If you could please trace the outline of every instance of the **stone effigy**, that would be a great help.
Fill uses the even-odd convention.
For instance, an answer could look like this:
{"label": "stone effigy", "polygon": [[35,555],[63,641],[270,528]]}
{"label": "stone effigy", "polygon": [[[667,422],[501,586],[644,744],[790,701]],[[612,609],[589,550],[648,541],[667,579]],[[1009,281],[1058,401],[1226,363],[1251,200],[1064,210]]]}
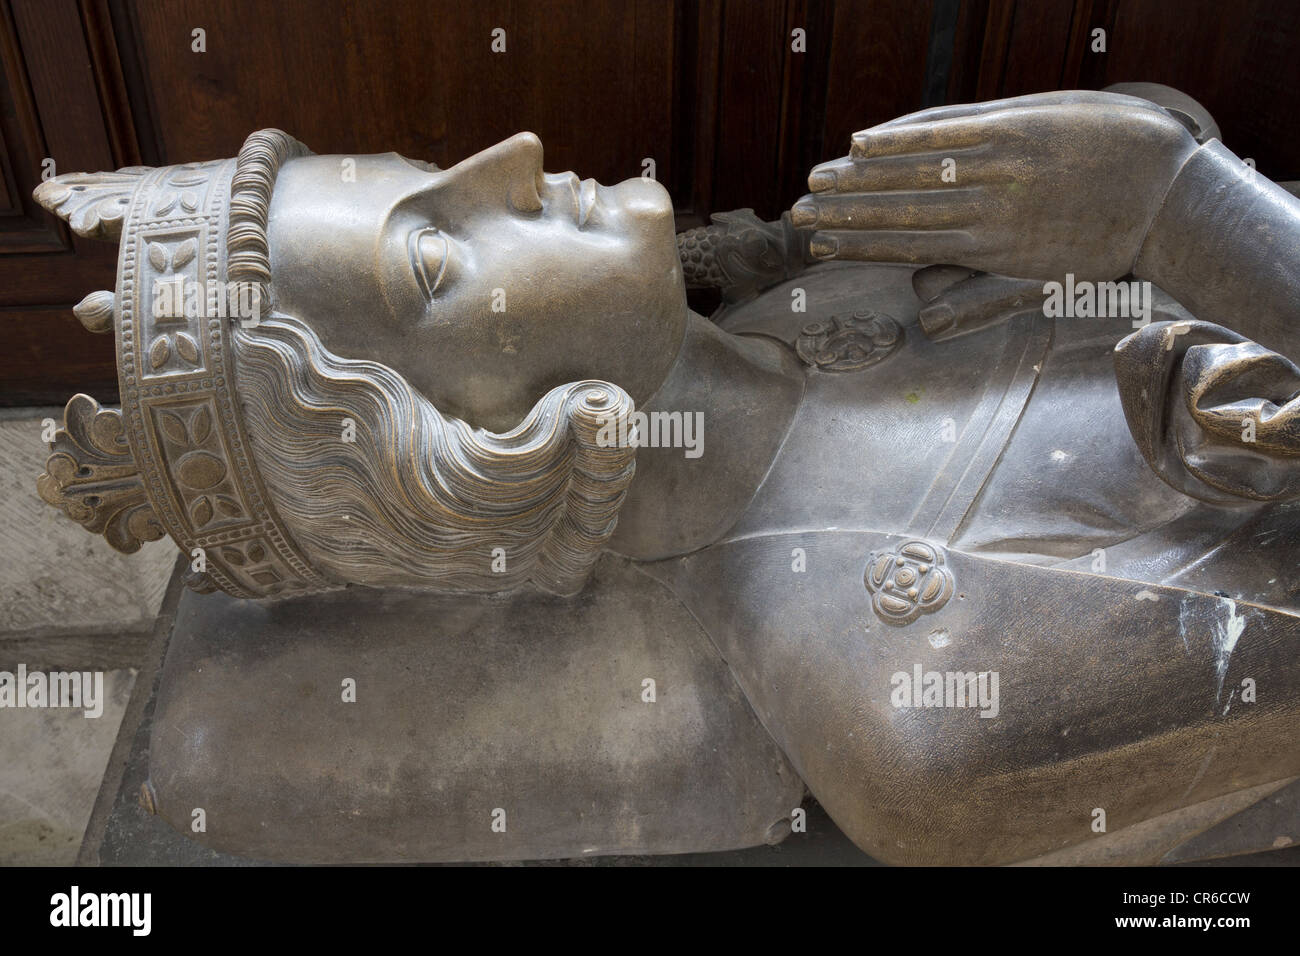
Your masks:
{"label": "stone effigy", "polygon": [[[1297,559],[1300,554],[1300,375],[1294,305],[1300,292],[1300,201],[1232,156],[1195,103],[1144,87],[1122,93],[1063,93],[928,110],[855,135],[850,156],[812,170],[809,194],[776,224],[742,210],[677,236],[667,192],[648,179],[611,186],[543,172],[540,141],[525,132],[445,170],[399,156],[320,157],[280,130],[254,132],[234,160],[55,177],[35,194],[79,234],[120,242],[117,289],[91,294],[75,310],[88,329],[116,335],[122,410],[74,396],[38,487],[43,498],[124,552],[168,534],[192,562],[159,692],[144,804],[183,832],[230,853],[306,862],[481,860],[717,850],[778,841],[802,828],[807,790],[860,848],[889,863],[1154,860],[1300,775]],[[687,308],[686,285],[719,289],[723,304],[710,322]]]}

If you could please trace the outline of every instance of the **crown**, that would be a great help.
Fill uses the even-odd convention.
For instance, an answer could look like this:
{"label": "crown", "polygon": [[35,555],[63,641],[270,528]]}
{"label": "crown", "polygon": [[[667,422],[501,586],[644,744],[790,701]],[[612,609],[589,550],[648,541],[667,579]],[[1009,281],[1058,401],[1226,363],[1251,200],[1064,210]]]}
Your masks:
{"label": "crown", "polygon": [[275,173],[284,160],[309,151],[278,129],[250,135],[237,159],[58,176],[37,187],[34,198],[83,237],[120,241],[116,291],[91,293],[73,311],[91,332],[115,332],[121,411],[102,408],[90,397],[77,394],[68,404],[37,489],[43,498],[121,551],[131,552],[166,533],[195,560],[189,583],[199,591],[219,589],[238,597],[265,597],[288,591],[306,592],[332,586],[309,562],[280,519],[256,467],[242,419],[230,343],[232,294],[269,311],[271,290],[265,225]]}

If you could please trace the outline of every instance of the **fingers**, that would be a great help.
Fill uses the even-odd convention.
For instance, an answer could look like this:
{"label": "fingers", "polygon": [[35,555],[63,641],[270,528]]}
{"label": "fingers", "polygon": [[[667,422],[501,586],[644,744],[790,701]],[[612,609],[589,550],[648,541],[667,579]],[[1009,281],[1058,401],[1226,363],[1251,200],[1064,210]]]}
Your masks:
{"label": "fingers", "polygon": [[849,193],[918,189],[942,186],[943,160],[951,158],[960,165],[963,184],[983,183],[988,180],[989,167],[981,163],[967,163],[965,159],[981,151],[980,146],[973,149],[951,149],[942,155],[924,154],[917,156],[888,156],[859,161],[844,158],[821,164],[813,168],[808,180],[810,191],[814,193],[836,192]]}
{"label": "fingers", "polygon": [[813,194],[869,192],[940,188],[947,173],[948,184],[958,180],[964,185],[989,185],[1015,182],[1026,176],[1025,156],[1044,151],[1046,139],[1054,142],[1063,128],[1094,128],[1104,120],[1149,123],[1158,117],[1173,124],[1167,112],[1154,104],[1133,97],[1085,91],[1050,96],[1030,96],[988,103],[936,108],[853,134],[850,156],[818,165],[809,173],[809,189]]}
{"label": "fingers", "polygon": [[991,130],[987,123],[979,121],[984,117],[965,117],[954,119],[891,127],[878,127],[853,134],[850,158],[856,160],[875,159],[881,157],[933,153],[946,153],[953,149],[976,146],[984,142]]}
{"label": "fingers", "polygon": [[946,120],[962,119],[982,115],[1014,105],[1026,105],[1021,102],[1029,97],[1017,97],[1006,99],[964,104],[955,104],[930,108],[896,118],[871,128],[875,130],[888,129]]}
{"label": "fingers", "polygon": [[927,168],[958,151],[978,151],[983,147],[994,147],[974,171],[997,166],[1000,160],[997,148],[1007,125],[1015,119],[1026,121],[1031,117],[1056,119],[1059,123],[1074,110],[1076,118],[1097,121],[1098,109],[1105,106],[1104,116],[1138,113],[1170,118],[1167,111],[1153,103],[1135,97],[1091,91],[1072,91],[1056,94],[1039,94],[983,103],[932,108],[853,134],[849,159],[858,163],[881,164],[879,169],[858,170],[835,163],[822,164],[813,171],[824,175],[809,178],[813,192],[830,189],[832,178],[839,183],[832,188],[848,189],[853,175],[880,176],[886,182],[905,178],[911,161],[914,169]]}
{"label": "fingers", "polygon": [[935,341],[953,338],[1002,321],[1008,317],[1027,308],[1040,308],[1045,298],[1042,281],[982,274],[957,282],[946,289],[919,311],[918,320],[928,337]]}
{"label": "fingers", "polygon": [[820,259],[926,264],[940,262],[961,262],[975,253],[975,243],[970,233],[963,229],[946,230],[899,230],[864,232],[835,230],[817,231],[810,238],[810,253]]}
{"label": "fingers", "polygon": [[999,110],[1041,106],[1116,105],[1132,107],[1137,106],[1163,112],[1162,108],[1152,102],[1127,95],[1088,90],[1074,90],[1034,94],[977,103],[957,104],[929,108],[888,121],[873,128],[879,129],[979,116]]}
{"label": "fingers", "polygon": [[950,229],[973,225],[978,219],[984,192],[980,187],[947,188],[936,190],[844,194],[830,193],[803,197],[791,210],[791,220],[797,228],[879,230]]}

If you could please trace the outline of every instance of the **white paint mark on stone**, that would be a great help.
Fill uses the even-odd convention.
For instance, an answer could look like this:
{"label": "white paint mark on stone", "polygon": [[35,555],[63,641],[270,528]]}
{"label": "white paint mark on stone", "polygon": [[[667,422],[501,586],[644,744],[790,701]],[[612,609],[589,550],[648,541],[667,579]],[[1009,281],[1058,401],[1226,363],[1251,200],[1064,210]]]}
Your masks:
{"label": "white paint mark on stone", "polygon": [[1135,594],[1135,600],[1142,601],[1147,601],[1158,602],[1160,597],[1148,589],[1144,589]]}
{"label": "white paint mark on stone", "polygon": [[1180,604],[1179,615],[1179,633],[1186,653],[1190,655],[1190,649],[1187,636],[1187,623],[1188,617],[1194,612],[1194,605],[1189,599],[1185,597]]}
{"label": "white paint mark on stone", "polygon": [[933,648],[939,649],[949,645],[951,642],[951,633],[945,628],[939,628],[932,631],[927,639]]}
{"label": "white paint mark on stone", "polygon": [[1216,660],[1216,673],[1218,680],[1216,695],[1216,704],[1219,700],[1231,656],[1246,626],[1245,615],[1238,615],[1236,601],[1228,598],[1221,598],[1222,603],[1226,606],[1228,613],[1227,620],[1223,622],[1216,621],[1213,641]]}

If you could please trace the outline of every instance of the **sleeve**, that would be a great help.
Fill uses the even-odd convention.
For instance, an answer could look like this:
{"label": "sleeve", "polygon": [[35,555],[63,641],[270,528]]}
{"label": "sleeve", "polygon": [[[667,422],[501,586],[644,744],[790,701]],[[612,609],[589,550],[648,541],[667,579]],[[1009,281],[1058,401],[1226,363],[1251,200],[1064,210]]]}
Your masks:
{"label": "sleeve", "polygon": [[1194,316],[1236,329],[1269,349],[1292,353],[1300,342],[1300,215],[1300,199],[1257,172],[1214,139],[1196,150],[1175,177],[1145,239],[1133,271],[1139,278],[1151,281],[1178,299]]}
{"label": "sleeve", "polygon": [[1122,340],[1116,347],[1116,371],[1124,410],[1132,435],[1148,463],[1164,481],[1185,494],[1215,504],[1282,501],[1300,497],[1300,370],[1292,361],[1227,328],[1200,321],[1154,323]]}

